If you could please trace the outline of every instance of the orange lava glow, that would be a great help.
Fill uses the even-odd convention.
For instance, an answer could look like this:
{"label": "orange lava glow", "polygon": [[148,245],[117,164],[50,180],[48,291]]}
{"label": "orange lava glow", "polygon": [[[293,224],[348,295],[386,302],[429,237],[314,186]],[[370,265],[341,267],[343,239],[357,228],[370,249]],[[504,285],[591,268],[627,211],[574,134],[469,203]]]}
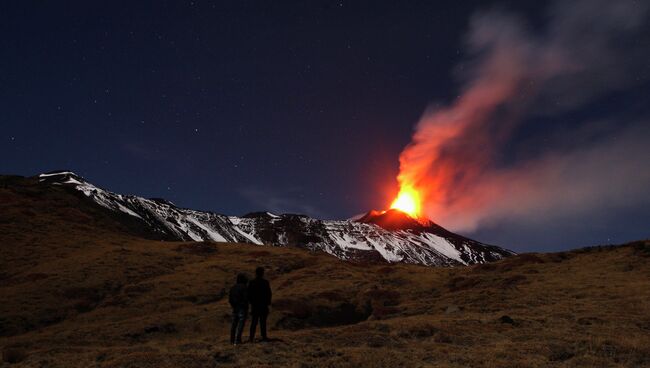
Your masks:
{"label": "orange lava glow", "polygon": [[414,218],[418,218],[420,216],[421,206],[421,201],[419,193],[413,187],[409,186],[402,186],[398,195],[389,208],[399,210],[405,213]]}

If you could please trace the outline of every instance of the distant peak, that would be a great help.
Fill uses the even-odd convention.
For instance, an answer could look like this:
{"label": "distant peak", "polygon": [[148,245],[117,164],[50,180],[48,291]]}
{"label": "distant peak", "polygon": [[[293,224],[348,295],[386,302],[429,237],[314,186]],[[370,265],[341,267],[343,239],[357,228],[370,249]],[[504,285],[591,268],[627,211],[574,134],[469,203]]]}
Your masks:
{"label": "distant peak", "polygon": [[56,171],[52,171],[37,175],[41,182],[52,182],[64,184],[79,184],[86,183],[86,180],[82,177],[71,171],[63,170]]}
{"label": "distant peak", "polygon": [[51,171],[44,173],[40,174],[39,177],[62,176],[67,175],[72,176],[79,177],[77,174],[71,171],[65,170],[54,170],[56,171]]}
{"label": "distant peak", "polygon": [[270,212],[266,211],[257,211],[259,212],[254,212],[248,213],[242,216],[244,218],[279,218],[280,216]]}

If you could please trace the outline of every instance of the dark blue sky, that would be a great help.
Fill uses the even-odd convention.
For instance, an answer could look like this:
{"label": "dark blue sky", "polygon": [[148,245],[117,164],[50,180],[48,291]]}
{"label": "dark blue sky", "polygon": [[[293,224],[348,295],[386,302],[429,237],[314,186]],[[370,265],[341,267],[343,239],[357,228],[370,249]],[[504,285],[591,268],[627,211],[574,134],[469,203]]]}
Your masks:
{"label": "dark blue sky", "polygon": [[[397,189],[398,155],[410,139],[414,126],[430,103],[449,103],[460,93],[455,68],[464,58],[463,40],[473,13],[496,8],[522,15],[532,29],[543,28],[545,3],[514,1],[385,2],[369,1],[232,1],[42,2],[23,1],[0,4],[0,125],[0,173],[30,175],[57,169],[71,169],[97,185],[119,193],[166,198],[181,206],[231,214],[267,209],[282,212],[300,212],[323,218],[345,218],[370,209],[386,207]],[[543,250],[648,237],[648,205],[623,207],[616,222],[597,223],[592,234],[584,227],[563,241],[531,222],[516,228],[493,224],[470,234],[483,241],[497,243],[519,250]],[[641,117],[647,116],[648,83],[617,91],[621,101],[608,99],[603,112],[590,106],[567,114],[590,115],[596,111],[608,116],[636,109]],[[546,130],[532,123],[517,134],[521,142]]]}

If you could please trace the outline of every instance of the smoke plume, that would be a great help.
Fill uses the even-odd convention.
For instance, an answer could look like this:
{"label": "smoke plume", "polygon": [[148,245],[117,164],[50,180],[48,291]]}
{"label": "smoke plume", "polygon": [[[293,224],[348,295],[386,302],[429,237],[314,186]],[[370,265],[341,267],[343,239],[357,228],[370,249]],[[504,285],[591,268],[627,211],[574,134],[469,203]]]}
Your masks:
{"label": "smoke plume", "polygon": [[424,199],[424,211],[431,219],[453,230],[471,232],[481,227],[513,219],[571,218],[589,211],[602,211],[645,201],[650,204],[650,139],[650,117],[646,108],[615,114],[598,114],[599,109],[613,98],[648,82],[647,64],[650,59],[648,49],[648,2],[588,0],[556,3],[549,8],[543,27],[530,27],[517,16],[498,11],[479,14],[471,19],[466,42],[467,60],[457,67],[462,93],[449,106],[428,108],[416,126],[412,141],[400,155],[399,184],[416,187]]}

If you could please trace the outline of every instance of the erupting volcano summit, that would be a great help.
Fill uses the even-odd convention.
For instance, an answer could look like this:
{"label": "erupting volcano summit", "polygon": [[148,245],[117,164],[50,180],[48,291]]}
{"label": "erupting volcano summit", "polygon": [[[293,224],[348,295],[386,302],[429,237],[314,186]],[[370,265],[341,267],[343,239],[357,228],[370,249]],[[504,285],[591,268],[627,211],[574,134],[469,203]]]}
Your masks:
{"label": "erupting volcano summit", "polygon": [[420,194],[413,187],[409,186],[405,186],[401,188],[401,189],[397,197],[391,205],[390,209],[396,209],[405,213],[414,218],[420,217],[421,207],[421,201]]}

